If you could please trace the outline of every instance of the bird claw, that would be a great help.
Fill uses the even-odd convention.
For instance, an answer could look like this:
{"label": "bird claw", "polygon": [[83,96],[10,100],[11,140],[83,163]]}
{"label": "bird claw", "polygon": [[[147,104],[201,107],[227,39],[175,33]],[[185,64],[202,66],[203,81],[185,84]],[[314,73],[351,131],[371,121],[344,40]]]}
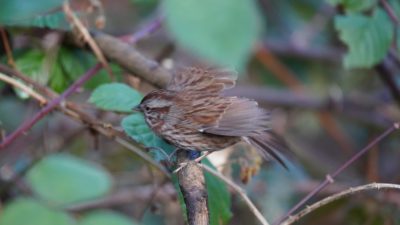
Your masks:
{"label": "bird claw", "polygon": [[173,171],[173,173],[177,173],[178,172],[185,167],[191,162],[200,163],[201,161],[202,160],[210,154],[213,152],[208,151],[206,152],[202,155],[194,160],[193,160],[189,162],[185,162],[179,163],[179,167]]}

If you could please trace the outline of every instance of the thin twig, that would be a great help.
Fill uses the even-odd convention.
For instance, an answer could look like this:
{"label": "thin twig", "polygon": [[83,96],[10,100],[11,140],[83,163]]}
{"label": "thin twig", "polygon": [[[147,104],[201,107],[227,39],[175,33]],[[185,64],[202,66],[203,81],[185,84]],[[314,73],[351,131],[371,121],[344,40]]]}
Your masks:
{"label": "thin twig", "polygon": [[295,215],[290,217],[279,225],[289,225],[294,223],[315,210],[332,202],[357,193],[366,191],[370,190],[391,189],[393,189],[400,190],[400,185],[398,184],[382,183],[370,183],[372,184],[368,184],[360,186],[350,188],[341,192],[325,198],[307,207]]}
{"label": "thin twig", "polygon": [[135,43],[153,33],[159,29],[161,28],[164,18],[162,16],[158,16],[145,25],[143,28],[131,35],[128,35],[120,37],[120,39],[128,43]]}
{"label": "thin twig", "polygon": [[397,17],[395,12],[390,5],[386,0],[380,0],[381,3],[383,7],[388,14],[392,21],[398,26],[400,25],[400,21],[398,17]]}
{"label": "thin twig", "polygon": [[327,174],[325,180],[322,182],[312,191],[307,195],[299,202],[294,206],[281,218],[275,223],[273,224],[279,224],[287,218],[288,218],[296,211],[324,188],[330,184],[334,182],[334,178],[338,177],[337,176],[351,165],[363,155],[370,149],[374,146],[380,142],[390,134],[396,130],[400,128],[400,123],[396,122],[398,123],[395,123],[386,130],[372,141],[365,147],[357,153],[354,155],[337,169],[331,174]]}
{"label": "thin twig", "polygon": [[109,74],[111,78],[113,78],[113,74],[111,69],[106,59],[101,50],[93,39],[86,27],[85,27],[79,19],[70,8],[68,1],[65,1],[63,5],[63,9],[65,13],[65,14],[72,24],[76,27],[79,32],[83,37],[85,42],[88,43],[94,54],[101,63],[102,65],[106,70]]}
{"label": "thin twig", "polygon": [[39,94],[31,88],[27,86],[23,83],[4,74],[0,72],[0,80],[2,80],[7,83],[21,90],[26,93],[31,97],[34,98],[39,101],[40,105],[43,105],[47,103],[47,102],[46,98],[45,98]]}
{"label": "thin twig", "polygon": [[399,107],[400,107],[400,89],[397,85],[396,79],[394,78],[393,74],[388,67],[387,62],[386,64],[385,60],[383,61],[375,67],[378,73],[380,78],[385,85],[389,90],[393,98]]}
{"label": "thin twig", "polygon": [[11,50],[10,43],[7,36],[6,32],[4,28],[0,28],[0,32],[2,41],[7,58],[7,63],[14,68],[16,68],[15,60],[13,58],[12,52]]}
{"label": "thin twig", "polygon": [[213,169],[208,166],[203,164],[199,164],[203,169],[224,182],[237,192],[243,199],[248,206],[252,213],[254,214],[261,224],[265,225],[269,225],[269,224],[266,220],[261,213],[252,202],[246,194],[244,190],[239,186],[232,181]]}
{"label": "thin twig", "polygon": [[11,143],[19,136],[30,129],[30,128],[45,116],[58,105],[66,98],[75,92],[78,88],[82,86],[83,83],[89,79],[99,71],[102,67],[100,63],[89,70],[77,80],[64,92],[59,96],[51,101],[47,105],[31,118],[23,123],[19,128],[5,138],[0,144],[0,150],[4,149],[7,146]]}
{"label": "thin twig", "polygon": [[[131,151],[143,159],[151,165],[160,171],[168,178],[170,178],[170,174],[167,172],[163,166],[156,162],[139,147],[134,145],[123,138],[125,135],[112,126],[107,124],[99,123],[96,119],[89,115],[81,111],[77,105],[76,107],[73,103],[66,102],[62,108],[59,104],[56,108],[74,120],[89,126],[101,134],[107,137],[116,141],[117,143]],[[45,94],[50,98],[56,99],[60,97],[49,89],[36,82],[29,79],[19,72],[11,69],[0,64],[0,71],[6,72],[18,77],[19,79],[23,80],[30,85],[39,90]],[[39,98],[34,98],[39,101],[39,99],[47,99],[43,96],[36,92],[36,94],[40,96]]]}

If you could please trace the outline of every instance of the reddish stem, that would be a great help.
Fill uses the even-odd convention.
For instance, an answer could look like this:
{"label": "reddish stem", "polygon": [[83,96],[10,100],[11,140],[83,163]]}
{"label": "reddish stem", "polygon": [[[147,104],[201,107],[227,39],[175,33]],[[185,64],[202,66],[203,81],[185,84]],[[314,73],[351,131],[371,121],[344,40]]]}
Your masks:
{"label": "reddish stem", "polygon": [[27,131],[40,120],[57,106],[66,98],[72,94],[80,87],[89,79],[99,71],[103,66],[99,63],[90,69],[70,86],[66,91],[56,98],[55,98],[50,102],[36,114],[31,118],[23,123],[19,128],[12,133],[6,137],[2,143],[0,143],[0,150],[4,149],[7,146],[11,143],[19,136],[23,133]]}
{"label": "reddish stem", "polygon": [[285,219],[289,217],[296,211],[324,188],[330,184],[334,182],[334,178],[335,178],[363,155],[370,149],[375,145],[377,144],[394,131],[400,128],[400,123],[394,123],[394,124],[368,144],[368,145],[354,155],[347,161],[331,174],[327,174],[325,180],[322,182],[312,191],[307,195],[299,202],[294,206],[281,218],[276,222],[273,224],[278,224],[282,223]]}

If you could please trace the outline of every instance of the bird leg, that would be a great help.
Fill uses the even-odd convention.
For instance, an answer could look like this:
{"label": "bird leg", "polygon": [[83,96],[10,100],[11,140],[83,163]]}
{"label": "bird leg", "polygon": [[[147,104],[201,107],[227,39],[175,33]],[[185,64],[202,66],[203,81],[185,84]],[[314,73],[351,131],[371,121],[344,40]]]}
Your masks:
{"label": "bird leg", "polygon": [[[197,163],[201,162],[201,160],[202,160],[213,152],[209,151],[206,151],[204,154],[194,160],[193,161]],[[188,163],[181,163],[178,168],[173,171],[173,173],[176,173],[180,171],[180,170],[186,166],[187,166]]]}

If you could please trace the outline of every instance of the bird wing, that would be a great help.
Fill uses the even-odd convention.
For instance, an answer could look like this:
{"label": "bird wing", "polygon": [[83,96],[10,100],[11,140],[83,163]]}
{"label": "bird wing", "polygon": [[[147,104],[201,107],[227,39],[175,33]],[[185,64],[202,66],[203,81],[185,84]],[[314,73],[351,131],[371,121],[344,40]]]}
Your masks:
{"label": "bird wing", "polygon": [[190,67],[188,68],[183,68],[177,71],[177,72],[172,78],[170,82],[167,87],[167,91],[168,90],[179,92],[185,91],[196,92],[202,92],[212,94],[219,94],[222,90],[230,88],[234,86],[236,78],[236,72],[229,70],[218,69],[208,70],[198,68]]}
{"label": "bird wing", "polygon": [[[254,136],[262,133],[269,129],[269,114],[257,106],[256,102],[248,99],[235,97],[225,97],[217,96],[213,97],[202,95],[191,96],[191,101],[189,101],[182,99],[176,102],[176,105],[172,106],[168,114],[166,121],[171,124],[175,124],[200,131],[200,132],[225,136]],[[189,93],[184,93],[180,97],[188,96]]]}
{"label": "bird wing", "polygon": [[206,125],[202,127],[203,132],[213,134],[228,136],[251,136],[263,134],[265,131],[269,130],[269,114],[264,110],[258,107],[257,102],[248,99],[235,97],[226,98],[230,103],[225,109],[219,116],[218,120],[215,120],[214,124]]}

